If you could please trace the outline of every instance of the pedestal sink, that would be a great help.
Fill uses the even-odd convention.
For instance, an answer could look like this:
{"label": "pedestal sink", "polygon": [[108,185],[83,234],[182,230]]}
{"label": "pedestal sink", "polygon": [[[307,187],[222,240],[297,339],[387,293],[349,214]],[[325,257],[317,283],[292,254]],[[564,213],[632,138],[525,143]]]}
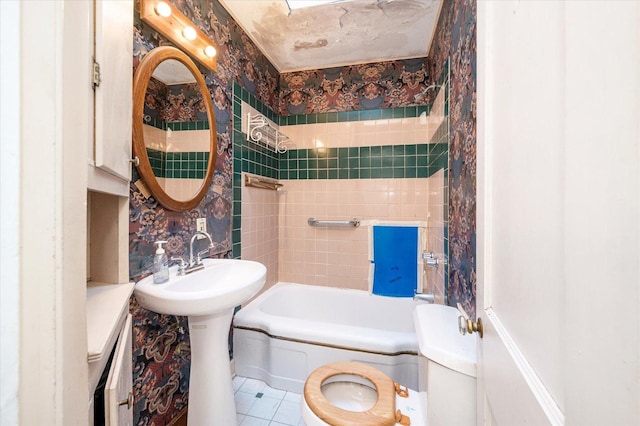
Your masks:
{"label": "pedestal sink", "polygon": [[236,424],[236,415],[228,350],[228,335],[234,308],[248,300],[262,288],[266,279],[266,267],[255,261],[224,259],[203,259],[205,268],[184,276],[176,276],[172,269],[168,283],[154,284],[151,276],[139,281],[135,287],[136,299],[143,308],[162,314],[188,316],[191,347],[191,358],[188,417],[187,421],[189,426],[217,425],[226,426]]}

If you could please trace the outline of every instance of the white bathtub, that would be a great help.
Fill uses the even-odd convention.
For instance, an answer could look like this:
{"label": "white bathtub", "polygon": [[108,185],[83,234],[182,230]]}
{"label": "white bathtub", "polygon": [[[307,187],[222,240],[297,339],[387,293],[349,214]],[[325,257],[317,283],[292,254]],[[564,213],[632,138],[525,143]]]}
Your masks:
{"label": "white bathtub", "polygon": [[306,379],[313,370],[322,365],[337,361],[360,361],[371,365],[383,371],[396,381],[411,388],[417,389],[417,362],[418,345],[413,323],[413,308],[420,303],[408,298],[383,297],[361,291],[288,283],[278,283],[238,312],[233,321],[234,362],[236,374],[262,380],[275,388],[301,393]]}

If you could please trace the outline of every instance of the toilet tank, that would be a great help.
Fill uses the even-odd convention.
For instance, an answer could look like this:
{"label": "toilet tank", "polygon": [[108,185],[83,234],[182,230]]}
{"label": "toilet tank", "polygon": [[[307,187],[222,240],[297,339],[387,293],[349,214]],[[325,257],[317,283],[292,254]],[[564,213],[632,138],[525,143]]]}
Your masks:
{"label": "toilet tank", "polygon": [[458,330],[458,309],[449,306],[430,304],[416,306],[414,313],[414,320],[419,346],[419,390],[425,402],[429,426],[448,425],[472,425],[476,423],[476,334],[461,335]]}

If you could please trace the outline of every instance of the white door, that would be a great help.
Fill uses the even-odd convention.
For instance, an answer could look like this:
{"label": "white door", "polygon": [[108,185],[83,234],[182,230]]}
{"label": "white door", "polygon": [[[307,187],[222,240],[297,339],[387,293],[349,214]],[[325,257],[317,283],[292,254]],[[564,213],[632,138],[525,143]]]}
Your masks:
{"label": "white door", "polygon": [[133,425],[133,406],[134,402],[133,397],[132,338],[132,315],[128,314],[119,336],[112,363],[107,380],[105,390],[105,424],[109,426],[129,426]]}
{"label": "white door", "polygon": [[478,370],[478,424],[517,425],[521,424],[640,425],[640,41],[640,2],[585,2],[479,1],[477,26],[478,128],[478,176],[477,315],[484,323],[484,339],[479,339]]}

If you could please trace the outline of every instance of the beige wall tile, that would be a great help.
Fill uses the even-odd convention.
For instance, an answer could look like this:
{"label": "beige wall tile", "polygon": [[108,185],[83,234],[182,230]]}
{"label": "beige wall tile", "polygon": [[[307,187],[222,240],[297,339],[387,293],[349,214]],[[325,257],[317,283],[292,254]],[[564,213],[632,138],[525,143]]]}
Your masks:
{"label": "beige wall tile", "polygon": [[248,260],[253,260],[263,263],[267,269],[267,281],[262,291],[266,290],[278,281],[279,237],[278,213],[279,209],[279,192],[277,191],[242,186],[242,194],[241,240],[242,238],[241,257]]}
{"label": "beige wall tile", "polygon": [[[281,181],[284,185],[280,208],[280,236],[279,281],[299,281],[310,284],[350,288],[368,289],[369,261],[368,257],[369,235],[367,225],[354,229],[334,229],[312,228],[307,225],[307,217],[313,217],[323,220],[346,220],[355,216],[362,220],[374,219],[391,221],[404,220],[426,220],[426,209],[423,216],[418,216],[423,210],[415,205],[416,194],[410,193],[412,189],[425,187],[421,194],[428,195],[428,179],[365,179],[361,180],[331,180]],[[304,206],[300,209],[295,209],[289,204],[293,200],[302,200]]]}
{"label": "beige wall tile", "polygon": [[[257,261],[263,250],[270,253],[268,260],[276,263],[277,275],[271,274],[269,280],[298,282],[317,285],[367,290],[369,286],[369,241],[368,225],[354,229],[331,229],[313,228],[307,225],[307,218],[344,220],[356,217],[362,220],[401,221],[428,221],[428,250],[442,254],[443,240],[443,176],[436,176],[426,179],[291,180],[282,180],[284,187],[278,192],[243,187],[242,198],[242,256],[251,254]],[[344,123],[322,123],[280,127],[284,134],[290,127],[297,149],[313,149],[320,142],[326,147],[338,147],[427,143],[429,124],[418,117]],[[434,292],[438,300],[444,300],[443,288],[444,284],[443,268],[425,270],[425,290]]]}

